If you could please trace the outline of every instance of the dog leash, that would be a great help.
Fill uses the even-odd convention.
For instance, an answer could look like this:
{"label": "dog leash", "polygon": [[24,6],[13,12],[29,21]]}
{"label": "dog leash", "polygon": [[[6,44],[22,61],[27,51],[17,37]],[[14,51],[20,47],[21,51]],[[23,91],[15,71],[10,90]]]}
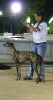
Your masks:
{"label": "dog leash", "polygon": [[20,32],[23,27],[23,24],[22,26],[18,32],[19,34]]}

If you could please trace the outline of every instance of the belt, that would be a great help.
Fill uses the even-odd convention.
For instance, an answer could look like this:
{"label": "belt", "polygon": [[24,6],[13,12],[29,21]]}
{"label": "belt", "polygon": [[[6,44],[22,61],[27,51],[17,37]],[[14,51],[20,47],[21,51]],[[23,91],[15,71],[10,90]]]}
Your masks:
{"label": "belt", "polygon": [[37,45],[40,44],[45,44],[47,42],[42,42],[40,43],[33,43]]}

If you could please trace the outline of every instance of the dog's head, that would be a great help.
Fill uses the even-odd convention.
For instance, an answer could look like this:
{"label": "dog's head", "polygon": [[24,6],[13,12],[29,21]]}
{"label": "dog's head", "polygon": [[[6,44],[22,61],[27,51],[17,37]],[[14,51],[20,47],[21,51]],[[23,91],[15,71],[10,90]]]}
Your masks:
{"label": "dog's head", "polygon": [[14,47],[14,43],[10,42],[6,42],[6,43],[2,45],[5,47]]}

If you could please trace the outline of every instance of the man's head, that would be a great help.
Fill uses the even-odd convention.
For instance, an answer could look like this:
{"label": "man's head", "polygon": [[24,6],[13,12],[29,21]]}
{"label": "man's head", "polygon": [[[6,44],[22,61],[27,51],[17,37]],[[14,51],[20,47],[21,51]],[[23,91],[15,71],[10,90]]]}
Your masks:
{"label": "man's head", "polygon": [[34,15],[36,21],[39,22],[45,21],[44,20],[44,12],[38,11],[40,12],[36,12]]}

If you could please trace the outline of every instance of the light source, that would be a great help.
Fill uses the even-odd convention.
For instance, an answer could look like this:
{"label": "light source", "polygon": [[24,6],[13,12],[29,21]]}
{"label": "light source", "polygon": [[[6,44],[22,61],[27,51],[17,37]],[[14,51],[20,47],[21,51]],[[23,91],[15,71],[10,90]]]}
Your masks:
{"label": "light source", "polygon": [[21,11],[21,7],[22,7],[20,3],[19,2],[15,2],[11,4],[11,9],[13,14],[14,12],[14,33],[16,33],[16,22],[17,24],[16,19],[16,14],[20,12]]}
{"label": "light source", "polygon": [[47,27],[47,30],[49,30],[49,27]]}
{"label": "light source", "polygon": [[0,12],[0,16],[3,14],[1,10]]}
{"label": "light source", "polygon": [[14,2],[11,6],[11,10],[12,8],[13,13],[17,13],[21,11],[21,7],[20,3]]}
{"label": "light source", "polygon": [[51,17],[50,21],[49,19],[49,24],[53,21],[53,17]]}
{"label": "light source", "polygon": [[30,18],[29,16],[26,20],[27,23],[30,23]]}

